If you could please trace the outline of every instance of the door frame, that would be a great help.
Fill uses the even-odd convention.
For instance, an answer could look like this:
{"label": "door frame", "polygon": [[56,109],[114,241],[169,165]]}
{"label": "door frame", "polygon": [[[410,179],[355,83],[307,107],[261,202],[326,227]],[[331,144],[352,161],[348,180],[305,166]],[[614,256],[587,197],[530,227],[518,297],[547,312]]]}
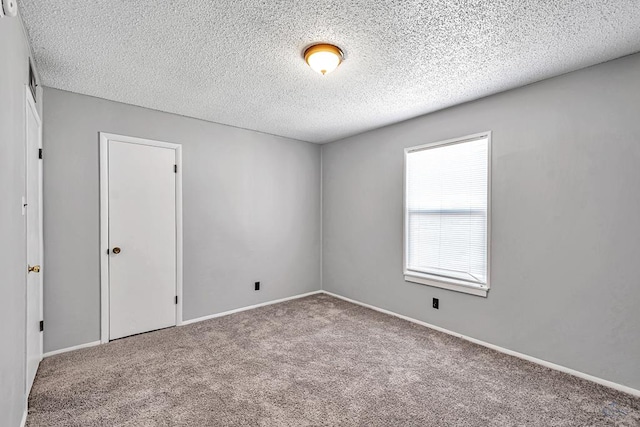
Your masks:
{"label": "door frame", "polygon": [[[43,165],[41,159],[38,163],[38,201],[39,205],[38,210],[39,234],[38,238],[39,242],[40,262],[41,272],[38,273],[39,299],[39,317],[41,321],[44,319],[43,312],[43,305],[44,245],[44,231],[43,202]],[[42,121],[36,103],[34,96],[28,85],[25,85],[25,121],[24,119],[25,133],[24,147],[25,153],[25,193],[27,196],[24,203],[28,203],[28,170],[29,155],[27,135],[28,135],[28,115],[32,111],[38,125],[38,148],[43,149],[43,130]],[[25,267],[25,302],[25,327],[29,328],[28,321],[28,269],[28,218],[27,210],[23,210],[25,217],[25,260],[27,261]],[[28,397],[30,390],[28,371],[28,354],[27,329],[25,329],[25,388]],[[43,339],[44,333],[41,331],[39,340],[40,344],[40,360],[42,360],[44,352]]]}
{"label": "door frame", "polygon": [[102,132],[99,132],[100,158],[100,272],[101,343],[109,343],[109,323],[110,317],[109,294],[109,166],[108,152],[109,141],[113,141],[150,146],[171,149],[175,150],[175,156],[177,168],[176,177],[176,294],[178,298],[178,304],[176,304],[176,326],[182,325],[183,321],[183,225],[182,198],[182,146],[178,144]]}

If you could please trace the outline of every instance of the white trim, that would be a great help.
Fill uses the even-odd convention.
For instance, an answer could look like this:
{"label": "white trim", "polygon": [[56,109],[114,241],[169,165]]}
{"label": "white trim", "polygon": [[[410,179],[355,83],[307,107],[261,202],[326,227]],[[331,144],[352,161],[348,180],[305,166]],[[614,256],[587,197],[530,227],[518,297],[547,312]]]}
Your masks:
{"label": "white trim", "polygon": [[[492,197],[491,193],[492,183],[492,131],[487,131],[461,137],[404,148],[403,181],[403,272],[405,281],[436,287],[479,296],[486,297],[490,288],[491,258],[491,223],[492,217],[491,213]],[[408,237],[407,184],[407,154],[441,146],[462,143],[487,138],[488,149],[487,205],[487,240],[486,245],[487,263],[487,271],[486,284],[478,285],[446,277],[438,277],[420,273],[409,270],[407,265]]]}
{"label": "white trim", "polygon": [[436,276],[420,275],[420,273],[410,272],[409,273],[405,272],[404,276],[404,280],[409,282],[421,284],[455,291],[479,296],[486,297],[488,292],[488,287],[481,285],[474,285],[466,282],[448,278],[439,278]]}
{"label": "white trim", "polygon": [[322,293],[325,291],[319,290],[310,292],[293,296],[270,301],[249,306],[239,308],[227,311],[205,316],[193,319],[183,321],[181,325],[187,325],[203,321],[225,316],[257,308],[271,305],[275,304],[305,297]]}
{"label": "white trim", "polygon": [[109,241],[108,238],[108,214],[109,210],[108,203],[108,140],[100,133],[100,237],[100,279],[101,323],[101,342],[106,344],[109,340],[109,292],[108,285],[109,277],[108,258],[107,254]]}
{"label": "white trim", "polygon": [[176,307],[176,326],[182,325],[183,307],[183,226],[182,183],[182,146],[178,144],[158,141],[147,139],[100,132],[99,136],[100,152],[100,261],[101,269],[100,276],[101,298],[101,343],[109,343],[109,291],[108,287],[109,281],[108,257],[109,241],[108,218],[108,184],[109,180],[108,171],[108,144],[110,140],[127,143],[171,149],[175,150],[175,159],[177,167],[176,180],[176,293],[178,300]]}
{"label": "white trim", "polygon": [[343,300],[358,305],[389,315],[432,329],[448,334],[499,352],[512,356],[555,370],[583,379],[638,397],[640,397],[640,390],[597,377],[560,365],[495,345],[470,337],[403,315],[330,292],[326,291],[320,291],[323,293]]}
{"label": "white trim", "polygon": [[176,177],[176,255],[177,259],[176,266],[176,294],[178,298],[178,303],[176,309],[176,326],[180,326],[183,321],[183,206],[182,183],[182,147],[178,144],[175,150],[177,170]]}
{"label": "white trim", "polygon": [[20,427],[25,427],[28,413],[28,395],[27,397],[27,404],[26,404],[20,424]]}
{"label": "white trim", "polygon": [[45,358],[59,354],[81,349],[100,345],[103,343],[99,340],[95,341],[70,347],[52,351],[45,353],[43,357]]}
{"label": "white trim", "polygon": [[[44,322],[44,272],[47,264],[44,261],[44,176],[43,165],[44,153],[42,157],[38,162],[39,184],[39,246],[41,272],[39,283],[40,293],[39,310],[40,320]],[[39,150],[43,150],[43,126],[41,122],[39,129]],[[41,359],[42,361],[44,350],[44,330],[40,334],[40,349]],[[27,86],[27,91],[31,94],[29,87]],[[37,110],[34,99],[34,103],[33,107]]]}
{"label": "white trim", "polygon": [[[322,293],[324,292],[320,290],[310,292],[293,296],[270,301],[254,305],[244,307],[224,312],[214,314],[181,322],[180,326],[191,324],[219,317],[221,317],[240,312],[288,301]],[[101,340],[91,342],[79,345],[61,349],[45,353],[43,357],[48,357],[63,353],[104,344]]]}

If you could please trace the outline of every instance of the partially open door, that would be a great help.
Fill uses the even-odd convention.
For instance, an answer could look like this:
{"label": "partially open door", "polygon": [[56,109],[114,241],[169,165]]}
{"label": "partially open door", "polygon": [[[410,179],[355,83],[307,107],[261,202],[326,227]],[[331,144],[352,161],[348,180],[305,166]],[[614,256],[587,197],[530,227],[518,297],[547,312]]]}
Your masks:
{"label": "partially open door", "polygon": [[27,259],[28,265],[25,266],[26,280],[26,392],[27,396],[31,389],[43,352],[43,337],[42,276],[43,235],[42,230],[42,154],[41,123],[31,91],[27,87],[26,94],[25,152],[26,160],[26,193],[24,205],[26,216]]}
{"label": "partially open door", "polygon": [[108,283],[108,339],[111,340],[176,325],[178,320],[178,265],[177,176],[178,154],[175,146],[127,137],[112,136],[103,137],[101,143],[106,145],[102,150],[102,164],[107,173],[102,200],[106,203],[106,209],[102,209],[103,223],[108,229],[106,255]]}

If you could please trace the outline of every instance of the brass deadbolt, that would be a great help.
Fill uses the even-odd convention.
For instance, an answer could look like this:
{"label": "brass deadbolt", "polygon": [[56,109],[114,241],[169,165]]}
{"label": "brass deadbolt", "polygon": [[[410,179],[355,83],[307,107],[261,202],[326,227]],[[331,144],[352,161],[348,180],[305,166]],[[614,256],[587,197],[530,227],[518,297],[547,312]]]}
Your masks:
{"label": "brass deadbolt", "polygon": [[114,247],[112,250],[113,253],[115,254],[119,254],[121,252],[121,248],[118,247]]}
{"label": "brass deadbolt", "polygon": [[28,268],[28,272],[40,273],[40,265],[37,265],[31,266],[29,264]]}

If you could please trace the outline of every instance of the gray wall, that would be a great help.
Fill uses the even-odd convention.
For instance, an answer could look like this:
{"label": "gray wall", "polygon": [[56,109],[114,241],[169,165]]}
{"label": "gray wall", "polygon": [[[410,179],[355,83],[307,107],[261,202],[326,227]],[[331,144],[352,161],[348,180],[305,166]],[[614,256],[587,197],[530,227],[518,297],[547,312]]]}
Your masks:
{"label": "gray wall", "polygon": [[[22,29],[20,18],[0,18],[0,117],[0,334],[0,408],[0,426],[18,426],[25,409],[25,371],[26,267],[25,218],[21,212],[21,198],[25,193],[25,109],[26,95],[25,88],[28,83],[28,68],[29,48]],[[39,93],[37,106],[41,107],[41,98]]]}
{"label": "gray wall", "polygon": [[[98,131],[108,132],[183,144],[184,284],[184,320],[320,289],[320,146],[57,90],[46,88],[44,94],[46,105],[44,113],[44,167],[45,255],[46,259],[44,309],[46,328],[44,343],[45,352],[99,340],[100,313],[99,272],[99,173]],[[261,280],[263,290],[255,292],[252,285]]]}
{"label": "gray wall", "polygon": [[[640,76],[640,54],[624,58],[323,146],[323,289],[433,324],[459,333],[640,390]],[[403,148],[489,130],[493,131],[493,187],[492,282],[488,299],[406,282],[402,276]],[[430,308],[431,297],[440,297],[440,310]]]}

